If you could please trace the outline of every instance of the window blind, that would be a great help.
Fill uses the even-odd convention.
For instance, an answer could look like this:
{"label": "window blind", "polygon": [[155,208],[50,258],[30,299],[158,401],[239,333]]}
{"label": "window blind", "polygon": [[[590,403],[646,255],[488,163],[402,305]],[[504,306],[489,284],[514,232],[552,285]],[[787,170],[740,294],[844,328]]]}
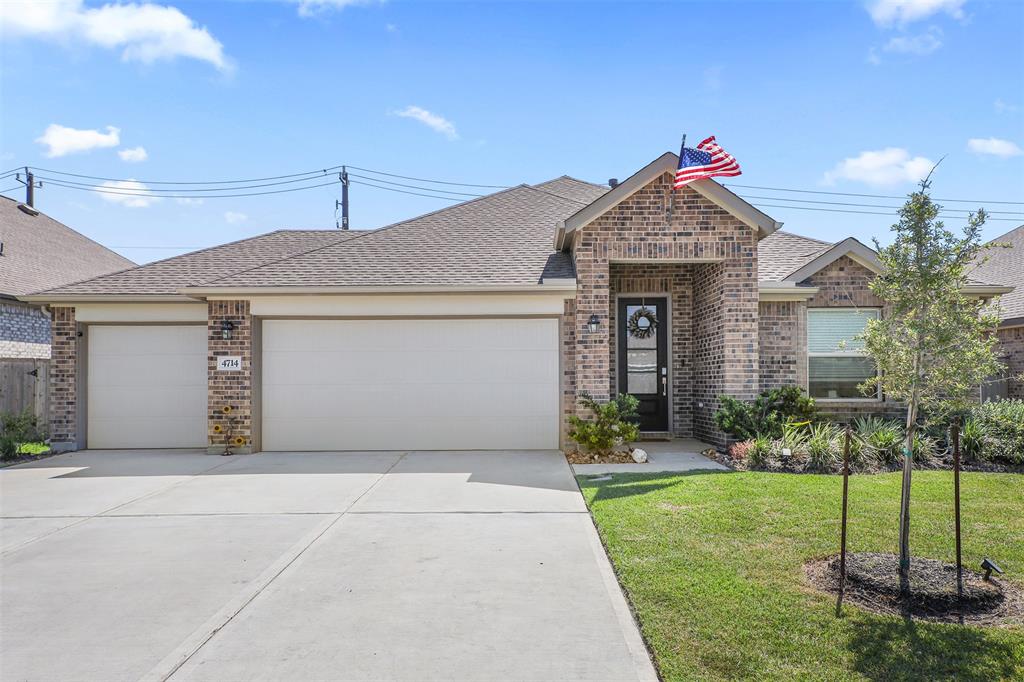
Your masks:
{"label": "window blind", "polygon": [[856,353],[864,350],[864,342],[854,338],[865,330],[867,319],[877,319],[880,313],[877,309],[828,308],[830,309],[808,309],[808,353],[836,353],[847,352]]}

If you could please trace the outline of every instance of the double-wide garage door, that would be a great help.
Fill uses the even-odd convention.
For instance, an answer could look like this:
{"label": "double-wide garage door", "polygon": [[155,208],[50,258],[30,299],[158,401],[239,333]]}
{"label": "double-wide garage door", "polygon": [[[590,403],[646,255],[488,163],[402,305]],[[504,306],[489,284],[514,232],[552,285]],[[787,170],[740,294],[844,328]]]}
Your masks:
{"label": "double-wide garage door", "polygon": [[559,446],[558,321],[549,318],[473,319],[265,320],[262,329],[262,449],[267,450],[543,449]]}
{"label": "double-wide garage door", "polygon": [[207,376],[207,325],[93,325],[89,329],[87,371],[87,444],[89,448],[193,448],[206,446]]}

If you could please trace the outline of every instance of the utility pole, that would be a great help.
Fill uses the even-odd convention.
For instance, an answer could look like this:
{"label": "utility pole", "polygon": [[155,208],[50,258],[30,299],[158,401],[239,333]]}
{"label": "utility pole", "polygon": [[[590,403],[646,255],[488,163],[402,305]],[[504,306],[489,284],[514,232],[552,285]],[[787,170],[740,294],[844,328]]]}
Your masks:
{"label": "utility pole", "polygon": [[[340,230],[349,230],[349,180],[346,167],[342,165],[342,172],[338,175],[342,185],[342,199],[340,204],[342,211],[342,216]],[[336,201],[336,208],[339,206]]]}
{"label": "utility pole", "polygon": [[17,181],[25,185],[26,191],[25,204],[29,207],[34,207],[34,189],[37,187],[42,187],[42,182],[36,184],[33,173],[29,169],[29,167],[25,166],[24,170],[26,178],[23,180],[20,174],[16,175]]}

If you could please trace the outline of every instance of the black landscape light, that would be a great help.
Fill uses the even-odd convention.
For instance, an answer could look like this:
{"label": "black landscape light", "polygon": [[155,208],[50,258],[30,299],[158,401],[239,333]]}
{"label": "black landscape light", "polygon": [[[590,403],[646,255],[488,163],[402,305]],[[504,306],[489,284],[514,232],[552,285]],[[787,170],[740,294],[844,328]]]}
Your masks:
{"label": "black landscape light", "polygon": [[588,329],[590,333],[595,333],[599,330],[600,324],[600,319],[597,314],[592,314],[588,321]]}
{"label": "black landscape light", "polygon": [[985,571],[983,578],[988,581],[993,571],[998,574],[1002,574],[1003,570],[991,560],[987,558],[984,558],[981,564],[981,568]]}
{"label": "black landscape light", "polygon": [[222,338],[225,340],[228,340],[232,338],[232,330],[234,330],[235,326],[230,320],[222,320],[221,325]]}

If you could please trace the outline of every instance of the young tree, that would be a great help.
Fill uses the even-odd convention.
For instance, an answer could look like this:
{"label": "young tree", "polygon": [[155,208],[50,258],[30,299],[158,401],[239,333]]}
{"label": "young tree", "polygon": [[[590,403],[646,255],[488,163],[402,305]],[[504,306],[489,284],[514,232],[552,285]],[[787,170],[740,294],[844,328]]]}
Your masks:
{"label": "young tree", "polygon": [[906,598],[910,591],[909,506],[915,433],[922,410],[933,416],[966,407],[983,381],[1001,368],[994,351],[998,318],[985,310],[983,301],[963,295],[968,271],[984,249],[980,232],[986,218],[983,208],[971,214],[961,236],[953,235],[938,218],[941,207],[930,199],[930,173],[900,209],[900,221],[891,228],[896,235],[892,245],[882,248],[874,241],[885,271],[872,282],[871,289],[887,306],[882,319],[870,320],[863,336],[867,353],[876,360],[880,376],[864,385],[907,404],[899,533],[900,558],[899,573],[901,594]]}

